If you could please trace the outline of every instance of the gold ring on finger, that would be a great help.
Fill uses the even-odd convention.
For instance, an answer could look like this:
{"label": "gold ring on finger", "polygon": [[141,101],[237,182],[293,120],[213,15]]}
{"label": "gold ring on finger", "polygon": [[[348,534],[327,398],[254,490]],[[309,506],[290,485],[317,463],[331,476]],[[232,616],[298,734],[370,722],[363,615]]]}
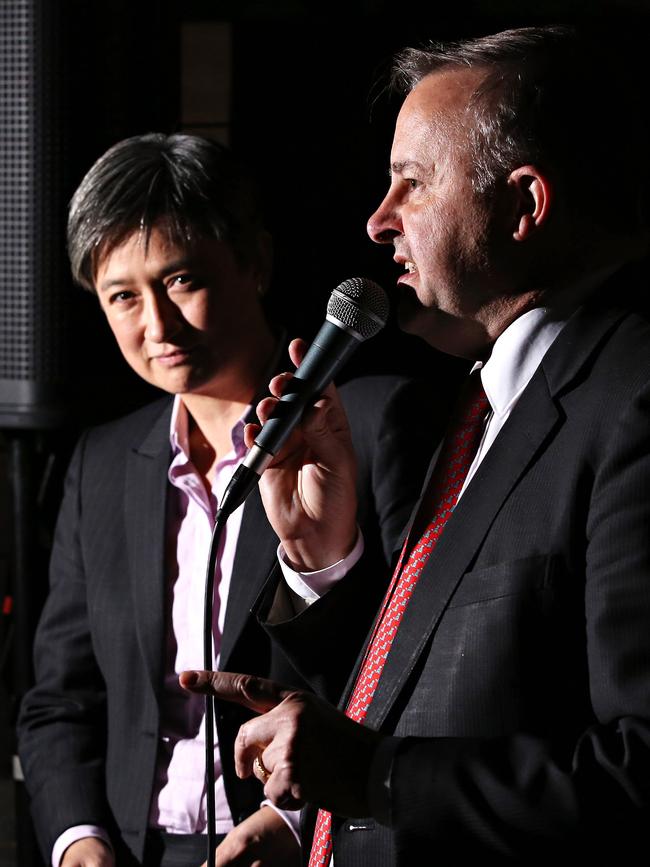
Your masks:
{"label": "gold ring on finger", "polygon": [[265,785],[271,775],[271,773],[265,766],[262,760],[261,753],[258,753],[253,762],[253,768],[255,776]]}

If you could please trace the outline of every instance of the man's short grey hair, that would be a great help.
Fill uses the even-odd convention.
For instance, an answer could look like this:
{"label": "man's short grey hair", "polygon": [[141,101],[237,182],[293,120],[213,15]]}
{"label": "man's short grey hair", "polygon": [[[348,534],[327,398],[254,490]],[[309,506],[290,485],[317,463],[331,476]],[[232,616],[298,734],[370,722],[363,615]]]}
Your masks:
{"label": "man's short grey hair", "polygon": [[647,138],[640,120],[646,107],[639,73],[643,66],[639,52],[627,45],[631,32],[610,32],[602,28],[552,25],[505,30],[496,34],[444,44],[433,42],[418,48],[407,48],[396,56],[392,72],[392,88],[405,95],[427,75],[453,67],[485,71],[470,100],[469,142],[475,167],[474,184],[478,192],[486,192],[518,166],[532,163],[552,172],[567,184],[573,203],[595,194],[595,175],[611,206],[620,212],[632,190],[621,179],[620,165],[647,153]]}

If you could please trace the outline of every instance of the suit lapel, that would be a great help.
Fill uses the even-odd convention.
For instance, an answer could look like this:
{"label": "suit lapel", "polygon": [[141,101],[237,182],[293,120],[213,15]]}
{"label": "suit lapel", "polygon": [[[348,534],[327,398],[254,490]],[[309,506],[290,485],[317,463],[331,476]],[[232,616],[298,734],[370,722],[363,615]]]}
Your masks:
{"label": "suit lapel", "polygon": [[171,407],[171,401],[161,412],[146,438],[129,453],[126,466],[125,503],[126,530],[137,633],[141,650],[154,692],[158,696],[162,683],[164,657],[165,545],[167,474],[170,455],[169,430]]}
{"label": "suit lapel", "polygon": [[587,307],[578,311],[567,324],[536,372],[476,473],[446,526],[419,579],[394,640],[366,718],[367,725],[377,728],[382,724],[428,644],[457,586],[473,560],[503,503],[527,469],[535,456],[562,423],[562,416],[555,402],[556,396],[575,379],[594,352],[624,315],[623,311],[601,311]]}
{"label": "suit lapel", "polygon": [[270,570],[274,563],[278,540],[268,522],[262,505],[259,489],[255,488],[248,497],[245,504],[228,595],[227,607],[221,646],[220,669],[228,670],[230,657],[249,617],[251,609],[264,584]]}

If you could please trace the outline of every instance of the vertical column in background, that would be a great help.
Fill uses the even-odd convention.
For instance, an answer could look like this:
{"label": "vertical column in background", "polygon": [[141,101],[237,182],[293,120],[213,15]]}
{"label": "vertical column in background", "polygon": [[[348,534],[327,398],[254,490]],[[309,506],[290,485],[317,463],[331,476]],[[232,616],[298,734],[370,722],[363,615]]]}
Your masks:
{"label": "vertical column in background", "polygon": [[231,26],[229,22],[192,20],[183,22],[181,27],[181,124],[184,133],[200,135],[230,145],[231,77],[231,61],[232,49]]}

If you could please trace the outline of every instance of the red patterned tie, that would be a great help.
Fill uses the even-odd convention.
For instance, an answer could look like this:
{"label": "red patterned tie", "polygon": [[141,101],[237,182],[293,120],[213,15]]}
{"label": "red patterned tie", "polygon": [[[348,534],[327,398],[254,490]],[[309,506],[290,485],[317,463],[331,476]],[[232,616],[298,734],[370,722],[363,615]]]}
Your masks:
{"label": "red patterned tie", "polygon": [[[405,543],[386,595],[346,710],[346,716],[362,724],[373,697],[394,638],[416,583],[431,552],[435,546],[454,507],[481,440],[488,404],[479,373],[475,372],[471,377],[448,430],[425,497],[409,535],[420,540],[413,547],[402,570],[402,564],[409,545],[408,538]],[[332,854],[331,813],[321,809],[318,813],[308,867],[327,867]]]}

